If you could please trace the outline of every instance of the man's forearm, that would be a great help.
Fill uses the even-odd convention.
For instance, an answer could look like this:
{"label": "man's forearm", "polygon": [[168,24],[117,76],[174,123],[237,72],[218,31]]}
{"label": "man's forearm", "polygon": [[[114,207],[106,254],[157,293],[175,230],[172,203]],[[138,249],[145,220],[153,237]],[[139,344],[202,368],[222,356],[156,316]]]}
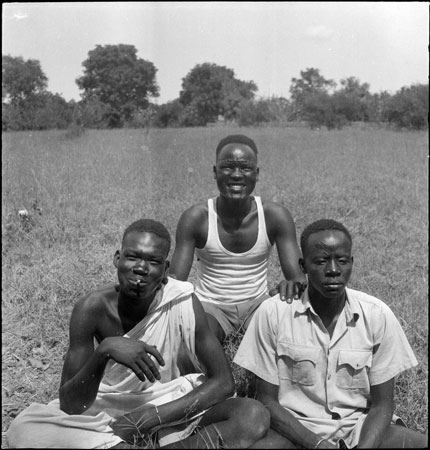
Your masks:
{"label": "man's forearm", "polygon": [[158,408],[161,423],[163,424],[182,419],[185,417],[191,417],[205,410],[226,399],[232,395],[234,391],[234,386],[230,390],[229,383],[221,382],[217,380],[213,380],[209,379],[199,386],[184,396],[178,399],[160,406]]}
{"label": "man's forearm", "polygon": [[384,436],[390,424],[392,416],[392,412],[389,408],[383,407],[375,407],[371,408],[364,422],[360,435],[358,446],[358,448],[378,448],[381,444]]}
{"label": "man's forearm", "polygon": [[321,442],[321,437],[302,425],[291,413],[284,408],[276,401],[272,401],[266,405],[271,415],[271,427],[280,434],[296,444],[298,444],[305,448],[316,448],[317,444]]}
{"label": "man's forearm", "polygon": [[188,417],[190,419],[197,414],[227,398],[232,392],[223,391],[220,386],[228,384],[213,380],[209,380],[181,398],[159,406],[155,406],[151,404],[144,404],[116,419],[111,425],[115,433],[127,442],[133,442],[134,436],[138,434],[142,436],[154,430],[159,426],[168,424]]}
{"label": "man's forearm", "polygon": [[64,383],[60,388],[59,396],[60,400],[60,409],[69,414],[81,414],[91,407],[97,395],[99,387],[108,359],[107,357],[96,349],[91,359],[69,380]]}

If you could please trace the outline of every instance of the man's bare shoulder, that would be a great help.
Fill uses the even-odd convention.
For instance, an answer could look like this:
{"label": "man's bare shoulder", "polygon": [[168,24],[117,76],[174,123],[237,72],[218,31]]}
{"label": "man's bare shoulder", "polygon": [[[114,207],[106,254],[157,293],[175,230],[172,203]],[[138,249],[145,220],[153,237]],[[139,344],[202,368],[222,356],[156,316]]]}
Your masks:
{"label": "man's bare shoulder", "polygon": [[202,219],[202,217],[207,217],[208,209],[208,207],[207,202],[202,202],[192,206],[186,210],[182,213],[182,218],[186,218],[189,220],[197,221]]}
{"label": "man's bare shoulder", "polygon": [[74,309],[75,313],[94,314],[99,314],[104,311],[108,308],[112,307],[112,305],[117,299],[118,295],[114,284],[108,284],[95,289],[82,297],[76,302]]}
{"label": "man's bare shoulder", "polygon": [[279,221],[280,220],[292,220],[292,215],[288,208],[281,204],[273,201],[262,200],[263,209],[265,214],[266,219]]}
{"label": "man's bare shoulder", "polygon": [[208,207],[207,202],[204,202],[194,205],[183,212],[178,223],[177,232],[180,235],[192,235],[196,238],[200,238],[201,236],[205,234],[204,231],[207,227],[208,219]]}
{"label": "man's bare shoulder", "polygon": [[114,335],[111,324],[113,319],[118,316],[118,294],[113,283],[93,290],[79,299],[74,306],[71,317],[70,322],[71,343],[81,342],[84,337],[90,340],[96,337],[99,342],[106,336]]}

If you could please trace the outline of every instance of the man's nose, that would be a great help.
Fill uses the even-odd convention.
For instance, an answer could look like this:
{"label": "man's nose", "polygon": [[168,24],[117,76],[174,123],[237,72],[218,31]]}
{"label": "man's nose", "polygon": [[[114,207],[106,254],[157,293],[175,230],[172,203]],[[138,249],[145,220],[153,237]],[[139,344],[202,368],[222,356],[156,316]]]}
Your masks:
{"label": "man's nose", "polygon": [[148,273],[149,267],[149,266],[147,262],[142,260],[135,265],[133,266],[132,271],[135,273],[140,274],[144,274]]}
{"label": "man's nose", "polygon": [[240,168],[238,167],[234,167],[233,171],[231,175],[233,177],[240,177],[242,176],[242,172]]}
{"label": "man's nose", "polygon": [[335,261],[329,261],[326,268],[326,274],[329,276],[335,276],[340,274],[340,269],[338,265]]}

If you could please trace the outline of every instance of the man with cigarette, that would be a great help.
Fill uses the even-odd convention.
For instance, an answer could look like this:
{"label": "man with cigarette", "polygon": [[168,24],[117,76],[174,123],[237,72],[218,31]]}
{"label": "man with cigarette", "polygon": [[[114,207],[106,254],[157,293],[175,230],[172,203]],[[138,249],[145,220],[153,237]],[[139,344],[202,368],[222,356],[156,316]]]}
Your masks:
{"label": "man with cigarette", "polygon": [[[269,427],[269,414],[258,401],[245,398],[233,398],[234,383],[230,368],[221,346],[209,329],[204,311],[193,293],[193,286],[189,283],[176,280],[168,277],[170,236],[164,225],[152,220],[142,219],[131,224],[124,232],[121,248],[114,254],[114,264],[117,270],[118,284],[101,287],[80,299],[73,309],[70,324],[70,342],[63,368],[59,398],[46,405],[33,403],[13,421],[7,433],[9,448],[110,448],[120,445],[155,445],[172,448],[201,448],[208,441],[229,448],[248,447],[265,435]],[[179,346],[185,348],[195,365],[200,371],[183,375],[178,358]]]}

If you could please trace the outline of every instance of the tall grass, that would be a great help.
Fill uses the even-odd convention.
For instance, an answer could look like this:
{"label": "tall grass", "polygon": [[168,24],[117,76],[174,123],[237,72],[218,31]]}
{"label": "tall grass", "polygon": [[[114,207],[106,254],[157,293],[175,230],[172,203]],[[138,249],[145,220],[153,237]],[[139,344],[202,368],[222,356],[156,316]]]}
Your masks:
{"label": "tall grass", "polygon": [[[323,217],[333,218],[344,223],[352,233],[355,262],[351,287],[365,291],[385,301],[398,317],[420,363],[419,367],[401,375],[396,384],[396,411],[411,428],[427,432],[428,314],[428,155],[427,134],[379,130],[345,129],[338,131],[314,131],[292,128],[235,129],[214,127],[198,129],[134,130],[90,130],[72,137],[61,131],[4,133],[2,151],[2,263],[3,285],[2,318],[2,386],[3,402],[2,431],[6,430],[14,416],[33,401],[46,402],[57,397],[62,364],[68,341],[68,322],[73,305],[80,296],[97,286],[115,280],[112,258],[126,225],[141,217],[149,217],[163,222],[174,236],[177,219],[186,208],[218,193],[212,172],[216,143],[230,133],[244,133],[255,139],[259,149],[260,178],[255,194],[281,203],[290,209],[296,222],[298,237],[306,224]],[[269,282],[272,287],[282,278],[276,255],[273,251],[269,268]],[[24,224],[17,212],[26,208],[31,220]],[[243,384],[240,373],[236,379]]]}

